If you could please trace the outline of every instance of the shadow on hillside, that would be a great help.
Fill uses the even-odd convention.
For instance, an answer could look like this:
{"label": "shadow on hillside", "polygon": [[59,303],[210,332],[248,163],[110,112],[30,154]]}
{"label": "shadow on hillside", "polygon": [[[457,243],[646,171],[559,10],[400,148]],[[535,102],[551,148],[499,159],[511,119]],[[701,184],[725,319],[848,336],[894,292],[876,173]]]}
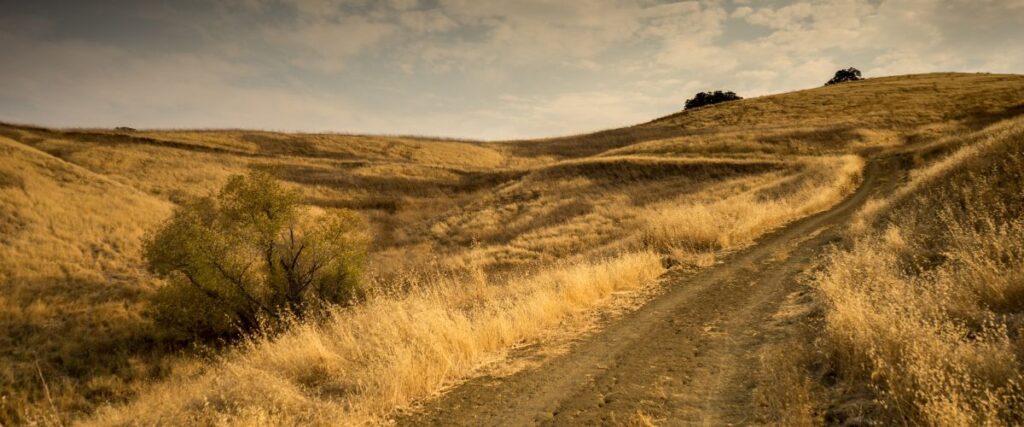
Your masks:
{"label": "shadow on hillside", "polygon": [[697,180],[715,180],[731,176],[763,173],[780,169],[781,163],[764,161],[720,162],[682,161],[650,161],[626,159],[615,159],[606,161],[591,161],[563,163],[545,169],[536,175],[549,179],[567,179],[582,177],[598,182],[610,182],[614,183],[654,181],[674,177],[687,177]]}
{"label": "shadow on hillside", "polygon": [[4,390],[5,397],[0,403],[0,424],[20,425],[42,416],[51,416],[49,408],[42,404],[51,398],[61,410],[64,425],[73,418],[90,412],[99,404],[126,401],[135,395],[142,385],[165,376],[170,371],[171,357],[186,348],[186,344],[166,339],[143,312],[147,293],[136,284],[117,280],[106,282],[59,278],[4,283],[4,288],[14,289],[0,305],[0,352],[0,390]]}
{"label": "shadow on hillside", "polygon": [[450,171],[458,176],[454,179],[420,179],[396,176],[360,175],[350,173],[355,169],[369,164],[369,162],[345,162],[335,164],[336,167],[290,164],[273,166],[273,172],[282,179],[302,185],[323,186],[338,190],[349,190],[385,193],[394,196],[427,197],[433,194],[446,194],[467,193],[494,187],[521,177],[526,173],[522,171],[472,172]]}
{"label": "shadow on hillside", "polygon": [[595,133],[532,141],[518,141],[510,142],[507,147],[517,156],[535,157],[547,155],[565,158],[572,157],[584,157],[598,154],[608,150],[646,141],[679,136],[687,133],[684,128],[676,126],[635,126],[624,128],[601,131]]}
{"label": "shadow on hillside", "polygon": [[971,130],[979,130],[997,122],[1013,118],[1019,116],[1024,115],[1024,103],[1020,104],[996,111],[987,110],[981,111],[977,111],[967,115],[964,121],[965,126]]}

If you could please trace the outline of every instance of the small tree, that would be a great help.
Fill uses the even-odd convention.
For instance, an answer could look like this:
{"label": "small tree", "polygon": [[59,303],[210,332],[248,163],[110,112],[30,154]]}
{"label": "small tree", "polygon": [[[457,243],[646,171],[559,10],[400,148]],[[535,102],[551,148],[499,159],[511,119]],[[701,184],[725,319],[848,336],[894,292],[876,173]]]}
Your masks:
{"label": "small tree", "polygon": [[861,74],[860,70],[851,67],[851,68],[836,71],[834,77],[827,82],[826,82],[825,86],[837,84],[849,81],[853,81],[862,80]]}
{"label": "small tree", "polygon": [[286,188],[265,172],[254,171],[246,175],[232,176],[217,196],[199,198],[180,206],[163,225],[145,241],[144,254],[149,270],[168,281],[157,293],[154,302],[157,319],[183,332],[199,337],[212,338],[234,335],[239,331],[254,331],[264,322],[277,323],[286,315],[302,316],[312,310],[331,304],[349,304],[362,297],[359,278],[366,240],[358,231],[358,219],[349,211],[315,212],[301,207],[300,193]]}
{"label": "small tree", "polygon": [[685,103],[685,109],[688,109],[730,101],[744,99],[731,91],[724,91],[726,92],[720,91],[708,92],[701,92],[696,94],[694,98],[688,99]]}

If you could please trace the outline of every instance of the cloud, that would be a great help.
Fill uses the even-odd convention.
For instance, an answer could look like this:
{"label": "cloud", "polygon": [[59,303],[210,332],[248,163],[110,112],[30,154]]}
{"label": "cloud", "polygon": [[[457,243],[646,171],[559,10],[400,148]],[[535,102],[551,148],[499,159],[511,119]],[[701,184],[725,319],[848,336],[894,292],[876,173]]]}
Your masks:
{"label": "cloud", "polygon": [[806,20],[813,16],[812,6],[807,3],[796,3],[777,9],[762,8],[746,15],[745,19],[752,24],[765,26],[775,29],[797,29],[802,28]]}
{"label": "cloud", "polygon": [[266,31],[267,41],[284,48],[295,65],[327,72],[335,72],[342,69],[349,58],[376,44],[397,30],[393,24],[376,22],[360,17],[347,17],[334,21],[318,20],[304,23],[296,28],[277,28]]}
{"label": "cloud", "polygon": [[[576,134],[587,131],[625,126],[647,121],[663,114],[681,109],[685,96],[701,90],[704,82],[668,78],[649,80],[637,80],[617,89],[566,92],[548,95],[525,97],[509,94],[501,96],[502,107],[490,113],[504,121],[517,124],[516,132],[510,135],[535,137]],[[679,97],[664,97],[665,93],[677,93]]]}
{"label": "cloud", "polygon": [[387,0],[388,5],[392,9],[402,11],[412,10],[418,7],[419,3],[418,0]]}
{"label": "cloud", "polygon": [[575,132],[633,123],[676,111],[695,91],[723,89],[750,96],[822,85],[836,69],[855,65],[870,76],[944,70],[1024,72],[1024,57],[1015,54],[1024,16],[1022,0],[805,0],[788,2],[621,0],[519,0],[239,0],[234,2],[166,4],[155,0],[141,0],[128,7],[114,8],[102,2],[45,7],[35,2],[13,3],[0,18],[0,45],[4,45],[5,63],[0,69],[0,118],[60,125],[252,126],[294,129],[433,134],[489,138],[537,136]]}
{"label": "cloud", "polygon": [[495,61],[511,65],[521,65],[538,62],[547,62],[555,58],[588,58],[602,53],[609,48],[629,39],[639,28],[635,18],[640,9],[635,5],[615,1],[585,0],[566,2],[531,0],[513,2],[478,0],[442,0],[439,4],[440,9],[462,26],[477,30],[459,43],[458,48],[479,52],[475,56],[486,61]]}
{"label": "cloud", "polygon": [[0,42],[20,59],[0,69],[0,92],[22,101],[21,110],[43,112],[42,121],[38,116],[12,117],[26,121],[63,126],[108,126],[125,125],[159,127],[174,126],[205,127],[228,127],[239,125],[295,130],[316,127],[325,131],[339,121],[351,121],[356,115],[351,109],[335,100],[316,97],[283,87],[249,86],[238,83],[254,76],[248,68],[218,58],[187,53],[171,55],[142,56],[107,46],[77,41],[43,41],[29,40],[6,33],[0,33]]}
{"label": "cloud", "polygon": [[751,15],[753,13],[753,9],[751,7],[743,6],[744,7],[739,7],[734,10],[730,15],[730,17],[735,18],[744,18]]}
{"label": "cloud", "polygon": [[457,23],[449,18],[443,12],[436,10],[427,10],[425,11],[407,11],[400,14],[398,20],[405,27],[417,33],[441,33],[449,31],[457,27]]}

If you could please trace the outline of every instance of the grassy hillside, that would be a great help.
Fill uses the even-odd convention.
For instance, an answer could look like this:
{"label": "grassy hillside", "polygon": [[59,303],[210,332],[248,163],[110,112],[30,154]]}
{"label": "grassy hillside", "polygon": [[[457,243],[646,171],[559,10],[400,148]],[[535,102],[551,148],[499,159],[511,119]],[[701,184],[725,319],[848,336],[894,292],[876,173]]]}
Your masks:
{"label": "grassy hillside", "polygon": [[[101,398],[122,396],[133,391],[126,383],[137,383],[151,377],[149,370],[161,367],[150,355],[155,349],[149,337],[154,334],[151,325],[134,306],[152,290],[155,281],[142,270],[139,253],[143,234],[171,211],[171,204],[128,186],[0,136],[0,287],[0,370],[0,387],[4,396],[0,408],[0,422],[23,419],[49,418],[51,411],[36,406],[19,407],[26,402],[43,401],[42,379],[67,411],[85,411]],[[53,374],[57,364],[60,374]]]}
{"label": "grassy hillside", "polygon": [[981,130],[941,141],[938,158],[911,172],[906,184],[895,193],[867,205],[850,231],[851,247],[832,254],[814,283],[826,302],[826,331],[837,366],[851,384],[867,384],[878,398],[880,418],[888,422],[933,425],[1016,425],[1024,421],[1024,341],[1021,337],[1024,327],[1024,197],[1024,119],[1016,118]]}
{"label": "grassy hillside", "polygon": [[[1021,82],[1024,77],[1017,75],[935,73],[928,74],[875,78],[838,85],[748,99],[677,113],[640,125],[590,134],[517,143],[517,153],[564,156],[591,155],[648,141],[657,141],[654,147],[673,148],[688,152],[691,145],[711,146],[720,151],[762,151],[776,152],[809,151],[844,151],[866,145],[883,144],[904,138],[914,140],[936,137],[957,129],[974,129],[1023,112]],[[633,148],[651,147],[642,143]]]}
{"label": "grassy hillside", "polygon": [[[115,131],[91,129],[59,130],[0,125],[0,230],[1,323],[14,332],[0,341],[0,423],[81,419],[105,403],[120,404],[143,392],[132,404],[104,409],[99,422],[299,422],[376,421],[496,362],[512,348],[586,330],[593,313],[613,307],[645,289],[670,263],[692,268],[708,265],[718,254],[748,245],[764,232],[792,220],[826,209],[856,188],[864,157],[878,151],[942,143],[945,136],[971,132],[1023,110],[1024,76],[935,74],[885,78],[751,99],[687,111],[634,127],[577,136],[533,141],[485,142],[329,134],[287,134],[253,131]],[[146,315],[148,294],[160,283],[145,272],[139,258],[139,240],[184,200],[218,189],[228,177],[252,167],[269,169],[303,193],[308,204],[326,209],[353,209],[366,219],[373,237],[369,274],[377,293],[363,307],[338,311],[323,323],[297,325],[287,334],[214,351],[215,357],[164,340]]]}

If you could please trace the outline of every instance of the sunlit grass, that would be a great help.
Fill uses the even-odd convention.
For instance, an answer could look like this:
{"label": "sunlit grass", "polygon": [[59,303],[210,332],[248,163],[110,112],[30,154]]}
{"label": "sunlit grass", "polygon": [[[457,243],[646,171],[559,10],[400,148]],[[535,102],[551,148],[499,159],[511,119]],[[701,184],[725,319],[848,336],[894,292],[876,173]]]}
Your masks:
{"label": "sunlit grass", "polygon": [[[100,404],[112,403],[99,420],[180,420],[194,416],[213,423],[286,423],[379,420],[395,408],[429,397],[523,342],[536,342],[549,333],[573,331],[585,317],[604,308],[617,292],[637,290],[660,272],[665,257],[698,267],[711,265],[719,252],[746,246],[773,228],[832,206],[856,188],[864,158],[876,150],[912,144],[933,144],[937,153],[961,145],[960,134],[988,125],[1019,104],[1024,86],[1020,76],[936,74],[887,78],[735,102],[675,115],[643,125],[587,135],[522,142],[477,142],[405,137],[281,133],[257,131],[158,131],[56,130],[0,125],[0,326],[11,332],[0,337],[0,424],[67,421],[89,416]],[[211,364],[185,345],[164,342],[147,314],[147,298],[158,282],[143,271],[138,253],[141,237],[169,214],[173,205],[219,188],[229,176],[252,167],[266,168],[303,193],[307,203],[324,209],[349,208],[363,215],[374,238],[369,269],[376,284],[399,291],[375,297],[368,305],[333,315],[327,322],[302,324],[280,337],[207,350],[224,355]],[[894,198],[870,203],[853,234],[868,233],[892,209]],[[902,226],[887,232],[891,243],[916,234]],[[902,193],[920,194],[924,174]],[[433,352],[421,362],[410,359],[412,351]],[[190,396],[178,403],[171,397],[176,391]],[[944,161],[951,170],[961,161],[952,157]],[[120,407],[141,392],[142,399]]]}
{"label": "sunlit grass", "polygon": [[853,248],[833,253],[814,283],[827,301],[826,333],[843,373],[853,380],[873,385],[889,422],[945,426],[976,425],[1015,425],[1022,422],[1024,373],[1020,313],[1024,308],[1024,197],[1020,185],[1024,176],[1024,120],[1018,119],[963,138],[972,143],[912,174],[909,182],[896,193],[867,206],[852,229]]}
{"label": "sunlit grass", "polygon": [[641,290],[664,271],[658,256],[652,253],[630,253],[609,260],[555,267],[534,276],[502,284],[486,282],[479,274],[476,280],[454,280],[442,276],[406,295],[376,297],[358,308],[334,312],[325,322],[299,324],[280,337],[252,339],[211,366],[207,373],[195,379],[175,379],[142,395],[135,405],[101,412],[96,424],[172,424],[211,423],[235,425],[280,424],[354,425],[371,421],[379,422],[392,411],[439,392],[442,388],[464,378],[513,347],[537,342],[557,329],[563,331],[586,326],[589,312],[612,303],[617,292]]}

